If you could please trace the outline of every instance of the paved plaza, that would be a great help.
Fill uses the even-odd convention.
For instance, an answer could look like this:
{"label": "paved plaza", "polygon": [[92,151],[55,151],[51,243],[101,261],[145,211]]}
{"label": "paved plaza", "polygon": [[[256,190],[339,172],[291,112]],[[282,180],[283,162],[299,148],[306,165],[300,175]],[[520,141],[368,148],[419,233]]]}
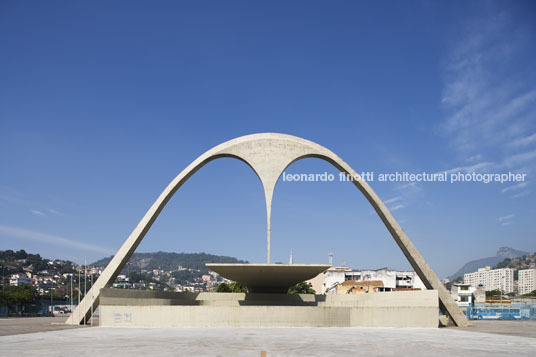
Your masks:
{"label": "paved plaza", "polygon": [[76,326],[66,325],[65,323],[66,317],[34,317],[28,318],[0,318],[0,336],[34,333],[39,332],[53,331],[66,329],[79,328]]}
{"label": "paved plaza", "polygon": [[[0,319],[0,331],[7,332],[9,325],[13,334],[0,336],[0,355],[5,356],[27,355],[38,356],[76,355],[80,356],[155,355],[236,356],[318,356],[347,355],[418,356],[443,355],[532,356],[536,350],[536,322],[506,321],[478,322],[468,329],[453,328],[429,329],[405,328],[117,328],[105,327],[67,328],[59,323],[62,318],[38,319]],[[41,326],[41,332],[32,332],[40,329],[34,326]]]}

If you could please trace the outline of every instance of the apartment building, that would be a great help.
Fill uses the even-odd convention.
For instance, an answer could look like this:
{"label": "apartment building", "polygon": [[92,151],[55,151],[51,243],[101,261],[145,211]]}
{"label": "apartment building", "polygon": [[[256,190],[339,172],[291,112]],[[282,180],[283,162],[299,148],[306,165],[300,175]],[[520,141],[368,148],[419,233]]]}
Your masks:
{"label": "apartment building", "polygon": [[536,269],[527,269],[523,270],[518,270],[518,290],[520,295],[529,293],[536,290]]}
{"label": "apartment building", "polygon": [[498,289],[505,293],[514,292],[514,269],[507,268],[499,269],[491,269],[488,265],[487,267],[478,269],[478,272],[468,273],[464,275],[464,284],[468,284],[475,287],[482,286],[488,291]]}

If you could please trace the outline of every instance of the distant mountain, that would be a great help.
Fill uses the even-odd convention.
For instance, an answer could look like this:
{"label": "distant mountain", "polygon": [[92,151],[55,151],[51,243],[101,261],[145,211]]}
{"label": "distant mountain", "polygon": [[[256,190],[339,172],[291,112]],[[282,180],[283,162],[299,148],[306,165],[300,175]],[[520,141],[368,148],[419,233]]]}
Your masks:
{"label": "distant mountain", "polygon": [[[212,255],[204,253],[170,253],[161,251],[150,253],[134,253],[129,261],[128,268],[126,265],[124,270],[129,269],[133,271],[160,269],[168,271],[174,271],[179,266],[198,270],[205,274],[209,270],[205,267],[205,263],[247,263],[247,261],[239,260],[233,257]],[[106,257],[92,264],[93,266],[106,267],[113,257]]]}
{"label": "distant mountain", "polygon": [[530,269],[536,267],[536,253],[531,254],[515,258],[507,258],[493,267],[494,269],[507,268],[511,268],[515,270]]}
{"label": "distant mountain", "polygon": [[512,259],[524,256],[531,254],[530,253],[513,249],[509,247],[501,247],[497,252],[496,256],[471,261],[467,263],[455,273],[447,277],[450,280],[454,280],[461,276],[463,279],[463,275],[466,273],[474,272],[481,268],[488,266],[495,266],[500,263],[506,259]]}

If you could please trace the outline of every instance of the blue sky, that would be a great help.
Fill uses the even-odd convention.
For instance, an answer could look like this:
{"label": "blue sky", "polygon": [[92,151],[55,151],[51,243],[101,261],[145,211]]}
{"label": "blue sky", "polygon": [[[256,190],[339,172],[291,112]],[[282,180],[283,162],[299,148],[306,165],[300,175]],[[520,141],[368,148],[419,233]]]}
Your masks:
{"label": "blue sky", "polygon": [[[536,161],[536,9],[533,1],[413,2],[294,1],[288,2],[211,1],[199,2],[58,2],[0,1],[0,249],[25,249],[48,257],[90,262],[115,252],[168,183],[195,158],[218,143],[243,135],[260,132],[279,132],[300,136],[330,148],[358,171],[372,171],[376,173],[457,171],[484,173],[525,172],[527,180],[521,183],[399,183],[374,181],[370,183],[440,277],[451,274],[468,260],[494,255],[501,245],[536,252],[534,193]],[[333,251],[335,265],[345,264],[355,268],[410,268],[408,263],[364,197],[349,182],[280,182],[275,191],[272,225],[272,260],[286,262],[292,249],[295,263],[325,263]],[[261,184],[253,172],[240,161],[222,158],[204,167],[178,191],[147,235],[137,251],[205,252],[234,256],[254,262],[265,262],[265,207]],[[287,173],[338,173],[326,162],[309,159],[292,164]]]}

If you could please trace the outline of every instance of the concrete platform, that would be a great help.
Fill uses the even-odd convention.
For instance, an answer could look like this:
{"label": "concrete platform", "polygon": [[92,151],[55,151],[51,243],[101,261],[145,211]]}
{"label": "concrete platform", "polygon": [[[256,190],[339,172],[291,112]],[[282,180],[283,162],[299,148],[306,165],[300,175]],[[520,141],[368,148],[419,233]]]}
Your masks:
{"label": "concrete platform", "polygon": [[438,295],[436,290],[388,292],[382,293],[346,295],[311,295],[220,293],[187,293],[140,291],[116,289],[102,289],[100,293],[100,322],[102,326],[135,327],[346,327],[361,326],[384,327],[415,327],[438,328]]}
{"label": "concrete platform", "polygon": [[0,337],[0,356],[54,356],[58,355],[97,356],[154,355],[175,356],[261,356],[263,351],[269,356],[333,356],[337,355],[384,356],[445,356],[532,356],[536,350],[536,339],[527,337],[507,336],[473,332],[463,329],[452,328],[434,329],[398,328],[195,328],[126,328],[96,327]]}

